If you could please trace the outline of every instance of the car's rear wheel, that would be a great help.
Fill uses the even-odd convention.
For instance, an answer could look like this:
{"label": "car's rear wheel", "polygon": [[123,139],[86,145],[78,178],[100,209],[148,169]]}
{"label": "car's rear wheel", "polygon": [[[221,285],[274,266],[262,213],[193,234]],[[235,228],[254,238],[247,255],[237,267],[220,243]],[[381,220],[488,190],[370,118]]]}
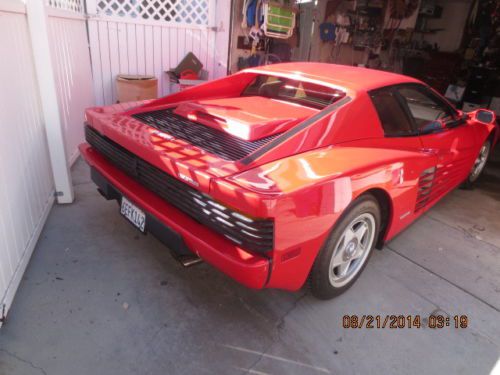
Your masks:
{"label": "car's rear wheel", "polygon": [[486,165],[491,149],[491,141],[487,140],[481,148],[468,177],[463,186],[470,189],[478,179],[482,173]]}
{"label": "car's rear wheel", "polygon": [[372,195],[366,194],[361,197],[352,204],[336,224],[325,244],[318,255],[312,268],[309,280],[312,294],[316,297],[322,299],[329,299],[341,294],[351,287],[363,271],[376,243],[379,231],[381,218],[380,209],[376,199]]}

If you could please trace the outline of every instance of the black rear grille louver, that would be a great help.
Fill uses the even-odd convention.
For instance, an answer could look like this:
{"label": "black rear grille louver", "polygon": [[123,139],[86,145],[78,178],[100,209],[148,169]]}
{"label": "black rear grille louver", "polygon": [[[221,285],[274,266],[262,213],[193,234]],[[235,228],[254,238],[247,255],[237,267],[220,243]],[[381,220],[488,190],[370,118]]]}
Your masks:
{"label": "black rear grille louver", "polygon": [[227,160],[235,161],[247,156],[279,135],[277,134],[273,135],[253,141],[250,141],[237,138],[225,132],[189,120],[174,113],[172,108],[154,111],[134,114],[132,117],[158,130],[171,135],[176,138],[181,139],[208,152]]}
{"label": "black rear grille louver", "polygon": [[430,199],[435,177],[436,167],[432,167],[423,171],[419,179],[418,187],[417,200],[416,204],[415,211],[418,211],[424,207],[428,203]]}
{"label": "black rear grille louver", "polygon": [[113,164],[145,187],[194,219],[221,234],[243,248],[251,251],[262,252],[272,250],[274,243],[274,222],[270,219],[252,219],[229,208],[213,200],[208,196],[196,190],[166,173],[137,156],[111,140],[103,136],[90,127],[86,125],[85,132],[87,142]]}

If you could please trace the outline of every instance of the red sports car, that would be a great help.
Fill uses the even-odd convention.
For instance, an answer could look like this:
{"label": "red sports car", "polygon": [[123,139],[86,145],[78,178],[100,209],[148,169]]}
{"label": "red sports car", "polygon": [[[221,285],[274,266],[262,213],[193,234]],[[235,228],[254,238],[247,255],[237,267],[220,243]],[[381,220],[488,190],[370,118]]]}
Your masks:
{"label": "red sports car", "polygon": [[287,63],[251,69],[133,107],[120,104],[86,110],[86,142],[80,146],[81,153],[91,167],[92,178],[105,198],[118,200],[121,214],[142,232],[156,235],[186,264],[202,259],[248,287],[298,290],[308,279],[314,296],[325,299],[338,295],[350,287],[361,273],[374,247],[379,248],[426,211],[448,192],[462,183],[469,186],[477,180],[498,137],[494,114],[486,109],[467,114],[455,109],[447,100],[423,83],[413,78],[369,69],[317,63]]}

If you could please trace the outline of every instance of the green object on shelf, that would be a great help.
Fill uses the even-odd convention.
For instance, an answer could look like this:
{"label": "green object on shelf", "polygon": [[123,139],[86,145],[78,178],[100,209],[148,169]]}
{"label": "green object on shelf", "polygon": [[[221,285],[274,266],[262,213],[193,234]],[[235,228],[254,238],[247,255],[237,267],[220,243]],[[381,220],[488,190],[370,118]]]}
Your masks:
{"label": "green object on shelf", "polygon": [[295,13],[289,8],[267,3],[269,4],[264,4],[264,22],[263,29],[266,36],[276,38],[280,38],[284,39],[288,38],[293,34],[293,30],[295,26]]}

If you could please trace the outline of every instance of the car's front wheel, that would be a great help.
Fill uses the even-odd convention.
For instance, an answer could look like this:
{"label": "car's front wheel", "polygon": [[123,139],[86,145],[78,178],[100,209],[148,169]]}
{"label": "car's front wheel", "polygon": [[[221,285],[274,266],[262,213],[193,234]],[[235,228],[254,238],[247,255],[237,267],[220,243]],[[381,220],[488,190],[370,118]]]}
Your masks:
{"label": "car's front wheel", "polygon": [[491,141],[487,140],[481,148],[467,179],[464,183],[464,188],[471,188],[478,179],[485,167],[491,150]]}
{"label": "car's front wheel", "polygon": [[369,258],[377,240],[381,221],[380,208],[375,198],[367,193],[354,202],[343,216],[336,224],[328,239],[318,255],[312,268],[309,280],[312,294],[316,297],[322,299],[329,299],[341,294],[352,286],[363,270]]}

